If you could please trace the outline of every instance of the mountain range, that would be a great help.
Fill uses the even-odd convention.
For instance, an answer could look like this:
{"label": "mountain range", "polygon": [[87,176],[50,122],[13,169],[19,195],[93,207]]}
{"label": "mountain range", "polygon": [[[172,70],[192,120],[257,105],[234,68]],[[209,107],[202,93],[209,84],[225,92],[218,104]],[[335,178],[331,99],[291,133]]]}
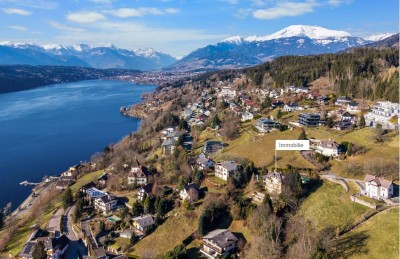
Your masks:
{"label": "mountain range", "polygon": [[73,46],[65,46],[54,44],[49,44],[40,46],[28,43],[27,44],[4,42],[0,42],[0,65],[6,65],[22,64],[29,65],[54,65],[71,66],[88,67],[102,69],[114,68],[127,69],[136,69],[145,71],[158,69],[169,66],[176,62],[175,58],[171,56],[154,50],[150,48],[143,50],[130,50],[118,48],[112,44],[98,47],[92,47],[86,44],[80,44]]}
{"label": "mountain range", "polygon": [[355,47],[371,44],[390,35],[366,39],[361,38],[344,31],[332,30],[317,26],[303,25],[292,25],[270,35],[245,37],[239,36],[233,36],[214,44],[196,50],[179,60],[169,55],[151,49],[141,50],[132,50],[122,49],[110,44],[105,46],[93,47],[86,44],[81,44],[73,46],[64,46],[53,44],[39,46],[34,44],[17,44],[6,42],[0,43],[0,64],[54,65],[90,67],[103,69],[108,68],[136,69],[144,71],[162,69],[170,71],[188,71],[202,69],[217,69],[246,67],[256,65],[280,56],[291,55],[312,55],[328,53],[334,53]]}

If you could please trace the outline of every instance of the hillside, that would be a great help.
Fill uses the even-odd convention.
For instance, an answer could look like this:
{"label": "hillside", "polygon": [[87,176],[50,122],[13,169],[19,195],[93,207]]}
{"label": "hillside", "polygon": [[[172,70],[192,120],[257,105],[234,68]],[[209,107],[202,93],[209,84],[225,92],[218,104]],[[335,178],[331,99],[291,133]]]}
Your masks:
{"label": "hillside", "polygon": [[39,66],[17,65],[0,65],[0,93],[19,91],[25,90],[41,86],[59,83],[72,82],[87,80],[106,78],[121,75],[130,75],[140,73],[139,71],[133,70],[126,70],[112,69],[102,70],[90,68],[58,66]]}

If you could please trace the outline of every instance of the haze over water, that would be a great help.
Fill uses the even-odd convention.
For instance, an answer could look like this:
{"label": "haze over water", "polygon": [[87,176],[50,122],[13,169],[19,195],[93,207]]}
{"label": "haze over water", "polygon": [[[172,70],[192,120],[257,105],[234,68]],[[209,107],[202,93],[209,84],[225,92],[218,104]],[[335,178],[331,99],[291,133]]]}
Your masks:
{"label": "haze over water", "polygon": [[101,151],[110,143],[115,143],[131,132],[137,130],[140,120],[123,116],[119,112],[120,107],[139,102],[141,93],[153,91],[155,86],[142,86],[127,82],[95,80],[47,86],[25,91],[0,94],[0,174],[1,178],[0,193],[0,207],[4,206],[11,201],[15,209],[31,192],[32,186],[24,187],[18,184],[23,181],[38,182],[46,175],[57,175],[81,161],[88,161],[95,152]]}

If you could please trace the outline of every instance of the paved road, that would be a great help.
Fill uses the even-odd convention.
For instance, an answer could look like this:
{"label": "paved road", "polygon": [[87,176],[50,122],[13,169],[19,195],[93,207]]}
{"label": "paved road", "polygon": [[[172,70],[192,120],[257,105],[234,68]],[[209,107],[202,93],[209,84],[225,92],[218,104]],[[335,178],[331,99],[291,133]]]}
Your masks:
{"label": "paved road", "polygon": [[66,212],[67,217],[65,217],[64,227],[64,231],[66,232],[67,237],[71,240],[69,244],[68,248],[64,255],[60,258],[78,258],[82,259],[84,255],[88,255],[88,252],[82,240],[78,239],[78,238],[75,234],[72,228],[73,226],[73,217],[76,207],[74,204],[73,206],[68,208]]}

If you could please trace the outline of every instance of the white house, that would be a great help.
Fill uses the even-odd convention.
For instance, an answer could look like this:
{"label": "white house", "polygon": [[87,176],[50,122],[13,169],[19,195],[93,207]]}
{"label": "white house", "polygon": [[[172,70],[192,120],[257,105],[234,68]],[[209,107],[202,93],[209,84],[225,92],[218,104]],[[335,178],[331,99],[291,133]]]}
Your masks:
{"label": "white house", "polygon": [[117,207],[117,199],[115,196],[107,194],[107,195],[101,197],[94,200],[94,205],[95,209],[99,210],[103,212],[103,214],[107,214],[116,209]]}
{"label": "white house", "polygon": [[223,87],[222,88],[220,94],[221,97],[228,97],[232,98],[236,96],[237,92],[229,86],[225,86]]}
{"label": "white house", "polygon": [[365,190],[365,195],[372,198],[379,199],[386,199],[392,197],[393,195],[394,188],[393,187],[392,181],[387,180],[376,176],[367,174],[364,179],[365,185],[366,185]]}
{"label": "white house", "polygon": [[132,223],[133,227],[139,231],[144,234],[149,228],[155,224],[155,220],[153,216],[151,215],[141,215],[143,216],[139,216],[132,219]]}
{"label": "white house", "polygon": [[329,139],[327,140],[321,140],[323,141],[317,140],[312,140],[311,143],[312,144],[311,147],[312,148],[316,151],[315,152],[319,153],[325,156],[331,157],[337,157],[339,154],[339,144],[333,140]]}
{"label": "white house", "polygon": [[227,258],[231,252],[235,249],[238,241],[238,238],[234,235],[227,229],[218,229],[210,232],[202,238],[203,244],[200,250],[201,253],[207,258],[213,259],[218,258]]}
{"label": "white house", "polygon": [[255,117],[254,116],[251,112],[247,112],[246,110],[246,112],[242,114],[241,120],[242,122],[251,120]]}
{"label": "white house", "polygon": [[279,123],[273,120],[265,118],[262,118],[258,120],[256,125],[255,127],[261,132],[269,132],[276,129],[276,128],[279,124]]}
{"label": "white house", "polygon": [[269,192],[272,193],[280,194],[282,191],[282,187],[284,176],[282,173],[278,172],[269,172],[268,174],[263,177],[263,181],[265,189]]}
{"label": "white house", "polygon": [[215,166],[215,176],[226,181],[227,181],[229,176],[237,169],[237,163],[233,161],[226,161],[218,163]]}
{"label": "white house", "polygon": [[300,106],[296,103],[287,103],[289,104],[285,104],[283,108],[283,111],[287,112],[291,112],[299,110],[304,110],[304,108]]}
{"label": "white house", "polygon": [[385,102],[377,102],[373,107],[369,113],[365,115],[365,117],[366,125],[375,127],[377,124],[381,124],[385,129],[394,129],[398,124],[398,120],[396,119],[395,123],[389,121],[392,117],[400,115],[400,105],[397,103],[392,103],[387,101]]}
{"label": "white house", "polygon": [[198,200],[199,196],[199,189],[197,184],[193,183],[186,185],[180,192],[180,197],[182,200],[186,200],[190,203],[195,202]]}
{"label": "white house", "polygon": [[204,170],[209,169],[214,166],[214,162],[210,159],[206,158],[207,157],[203,154],[205,153],[201,153],[198,157],[196,161],[200,170]]}
{"label": "white house", "polygon": [[146,168],[141,165],[140,164],[136,158],[135,158],[131,167],[130,173],[128,175],[128,184],[134,184],[143,185],[147,184],[148,180],[148,177],[147,168]]}

